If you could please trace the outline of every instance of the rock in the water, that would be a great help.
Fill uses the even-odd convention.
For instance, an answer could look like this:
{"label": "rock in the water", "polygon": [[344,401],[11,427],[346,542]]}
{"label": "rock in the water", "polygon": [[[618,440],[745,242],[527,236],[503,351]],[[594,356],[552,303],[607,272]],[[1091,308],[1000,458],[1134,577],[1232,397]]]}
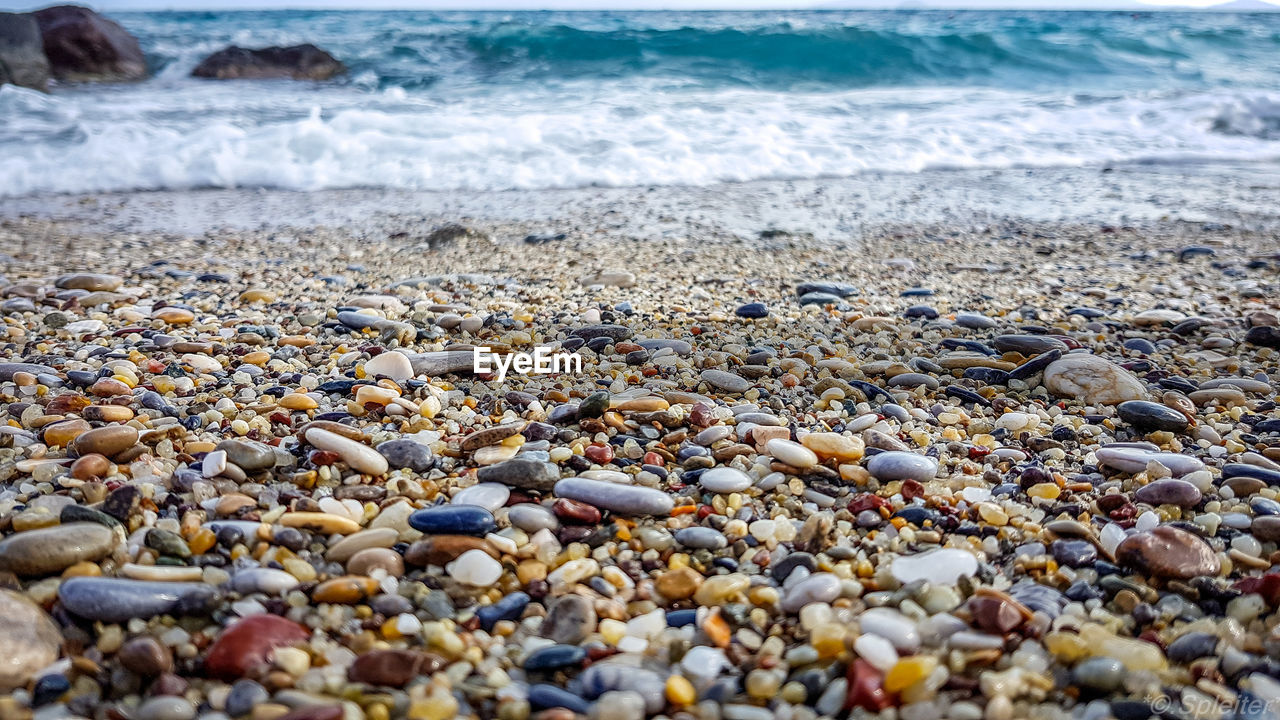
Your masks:
{"label": "rock in the water", "polygon": [[1136,568],[1148,574],[1165,578],[1188,579],[1204,575],[1216,575],[1220,569],[1220,562],[1210,546],[1198,537],[1184,530],[1169,526],[1160,526],[1149,531],[1136,533],[1122,540],[1116,551],[1117,560],[1125,565]]}
{"label": "rock in the water", "polygon": [[0,85],[11,84],[43,91],[47,90],[50,73],[50,66],[44,51],[40,28],[34,15],[29,13],[0,13]]}
{"label": "rock in the water", "polygon": [[223,49],[202,60],[191,73],[195,77],[218,79],[270,79],[287,78],[318,81],[330,79],[345,72],[345,67],[329,53],[311,44],[304,44],[294,46],[251,49],[234,46]]}
{"label": "rock in the water", "polygon": [[110,528],[100,524],[83,522],[36,529],[14,534],[0,541],[0,568],[24,577],[36,577],[58,573],[77,562],[101,560],[109,554],[116,542],[116,533]]}
{"label": "rock in the water", "polygon": [[305,642],[310,636],[309,630],[285,618],[267,614],[260,614],[243,618],[222,632],[206,654],[205,669],[210,675],[226,680],[234,680],[268,664],[275,649]]}
{"label": "rock in the water", "polygon": [[1063,356],[1045,368],[1043,381],[1046,388],[1058,396],[1074,398],[1088,404],[1104,404],[1113,405],[1133,400],[1145,400],[1147,396],[1146,390],[1138,379],[1126,370],[1099,356],[1079,353],[1072,353]]}
{"label": "rock in the water", "polygon": [[1183,432],[1189,424],[1188,418],[1180,412],[1164,405],[1148,401],[1138,400],[1132,400],[1119,404],[1116,409],[1119,415],[1124,421],[1143,431],[1160,431]]}
{"label": "rock in the water", "polygon": [[599,508],[611,510],[620,514],[637,515],[668,515],[674,507],[674,500],[664,492],[646,487],[601,481],[578,477],[564,478],[555,484],[554,491],[557,496],[581,501]]}
{"label": "rock in the water", "polygon": [[68,611],[86,619],[108,623],[121,622],[135,618],[146,619],[164,614],[184,614],[184,611],[202,612],[218,597],[215,587],[201,583],[145,581],[102,577],[75,577],[63,582],[58,591],[59,600]]}
{"label": "rock in the water", "polygon": [[42,609],[20,594],[9,590],[0,589],[0,646],[3,650],[3,655],[0,659],[0,692],[9,692],[26,685],[35,673],[50,665],[57,660],[63,637],[57,626]]}
{"label": "rock in the water", "polygon": [[894,559],[890,569],[893,576],[903,584],[924,580],[932,584],[953,585],[962,577],[972,577],[978,570],[977,559],[971,552],[953,548],[943,548],[914,555],[903,555]]}
{"label": "rock in the water", "polygon": [[933,458],[909,452],[899,451],[887,451],[872,456],[867,462],[867,469],[875,479],[884,481],[912,479],[922,482],[932,480],[937,473],[938,463]]}
{"label": "rock in the water", "polygon": [[43,47],[53,76],[61,80],[71,82],[102,81],[134,81],[144,79],[147,74],[146,60],[136,38],[117,23],[85,7],[63,5],[41,9],[34,13],[41,31]]}

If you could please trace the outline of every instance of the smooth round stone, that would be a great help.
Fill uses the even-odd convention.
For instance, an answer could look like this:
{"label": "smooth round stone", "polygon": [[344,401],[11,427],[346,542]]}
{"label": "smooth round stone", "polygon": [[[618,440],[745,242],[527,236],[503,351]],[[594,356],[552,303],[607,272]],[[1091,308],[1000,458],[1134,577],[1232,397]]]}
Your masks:
{"label": "smooth round stone", "polygon": [[298,585],[300,581],[294,576],[282,570],[262,567],[240,569],[231,578],[231,586],[234,591],[243,594],[248,594],[258,592],[273,595],[277,595],[292,589]]}
{"label": "smooth round stone", "polygon": [[539,648],[528,655],[521,666],[527,671],[532,672],[548,671],[581,664],[587,655],[585,648],[574,645],[557,644],[547,647]]}
{"label": "smooth round stone", "polygon": [[503,570],[502,565],[490,555],[482,550],[474,549],[465,552],[444,567],[446,572],[454,579],[462,583],[477,587],[491,587],[501,577]]}
{"label": "smooth round stone", "polygon": [[466,488],[454,495],[451,501],[453,505],[473,505],[484,508],[491,512],[495,512],[505,505],[511,494],[510,488],[503,484],[488,482],[483,482],[476,485]]}
{"label": "smooth round stone", "polygon": [[91,292],[110,292],[119,289],[123,284],[123,278],[115,275],[99,273],[73,273],[60,276],[55,280],[55,286],[62,289],[85,290]]}
{"label": "smooth round stone", "polygon": [[893,387],[908,387],[906,388],[925,387],[931,389],[936,389],[939,385],[938,380],[935,378],[923,373],[903,373],[896,375],[887,382],[888,386]]}
{"label": "smooth round stone", "polygon": [[1110,657],[1093,657],[1080,662],[1071,672],[1072,681],[1078,685],[1102,692],[1111,692],[1119,689],[1123,682],[1126,672],[1125,665],[1118,660]]}
{"label": "smooth round stone", "polygon": [[116,544],[117,536],[111,528],[101,524],[86,522],[77,522],[67,524],[29,530],[11,535],[0,542],[0,570],[6,570],[23,577],[35,577],[58,573],[79,562],[86,561],[94,562],[105,558]]}
{"label": "smooth round stone", "polygon": [[1202,390],[1207,390],[1225,387],[1234,387],[1248,393],[1271,393],[1272,389],[1269,383],[1250,378],[1228,377],[1210,379],[1197,386]]}
{"label": "smooth round stone", "polygon": [[1105,404],[1112,405],[1134,400],[1146,400],[1147,393],[1142,383],[1128,371],[1101,357],[1083,353],[1069,353],[1054,361],[1044,369],[1043,382],[1048,390],[1058,396],[1074,398],[1088,404]]}
{"label": "smooth round stone", "polygon": [[370,377],[386,377],[399,382],[414,377],[413,367],[409,358],[401,352],[392,351],[382,353],[372,358],[364,364],[365,374]]}
{"label": "smooth round stone", "polygon": [[678,530],[674,535],[676,541],[685,547],[714,550],[723,548],[728,545],[728,541],[724,534],[714,528],[699,526],[693,526]]}
{"label": "smooth round stone", "polygon": [[906,584],[922,580],[936,585],[955,585],[961,577],[972,577],[978,570],[977,558],[970,552],[954,548],[942,548],[913,555],[903,555],[894,559],[890,567],[891,574],[901,583]]}
{"label": "smooth round stone", "polygon": [[247,616],[223,631],[206,653],[205,668],[208,675],[225,680],[234,680],[253,672],[268,668],[275,649],[304,643],[310,636],[310,631],[300,625],[280,616],[265,614]]}
{"label": "smooth round stone", "polygon": [[316,448],[337,453],[353,470],[372,475],[382,475],[388,471],[388,461],[377,451],[366,445],[321,428],[311,426],[305,433],[306,440]]}
{"label": "smooth round stone", "polygon": [[785,612],[792,613],[797,612],[806,605],[817,602],[828,603],[839,597],[841,590],[841,582],[839,577],[830,573],[816,573],[804,579],[787,589],[781,603],[781,609]]}
{"label": "smooth round stone", "polygon": [[427,445],[408,439],[396,439],[380,443],[375,450],[383,457],[390,468],[397,469],[408,469],[418,473],[426,473],[432,468],[434,460],[432,451]]}
{"label": "smooth round stone", "polygon": [[766,443],[766,450],[770,455],[786,465],[799,468],[808,468],[819,464],[818,456],[811,450],[796,442],[783,438],[773,438]]}
{"label": "smooth round stone", "polygon": [[164,614],[183,614],[182,609],[201,613],[218,597],[216,588],[202,583],[145,581],[102,577],[73,577],[63,582],[58,589],[58,597],[63,607],[73,614],[86,619],[108,623],[117,623],[136,618],[146,619]]}
{"label": "smooth round stone", "polygon": [[559,469],[553,464],[535,458],[517,457],[502,462],[481,468],[477,473],[477,479],[483,483],[498,483],[507,486],[538,491],[543,493],[551,491],[560,477]]}
{"label": "smooth round stone", "polygon": [[1095,455],[1099,463],[1128,473],[1144,472],[1150,462],[1155,461],[1169,469],[1173,476],[1178,477],[1205,469],[1204,463],[1196,458],[1183,454],[1163,452],[1136,447],[1116,447],[1109,445],[1095,450]]}
{"label": "smooth round stone", "polygon": [[[664,705],[665,678],[652,670],[623,663],[614,663],[606,661],[592,664],[570,684],[570,689],[578,691],[587,698],[597,698],[612,691],[630,691],[638,693],[644,700],[646,711],[650,714],[655,714],[661,710]],[[697,650],[702,646],[695,646],[685,657]]]}
{"label": "smooth round stone", "polygon": [[969,329],[987,329],[996,327],[997,323],[992,319],[980,313],[971,313],[964,312],[956,314],[955,321],[958,326]]}
{"label": "smooth round stone", "polygon": [[1280,486],[1280,471],[1245,463],[1229,463],[1223,467],[1223,479],[1244,478],[1251,478],[1266,483],[1267,485]]}
{"label": "smooth round stone", "polygon": [[1198,504],[1202,498],[1202,493],[1196,486],[1189,482],[1174,478],[1164,478],[1152,482],[1138,489],[1134,495],[1134,500],[1153,505],[1176,505],[1182,507],[1192,507]]}
{"label": "smooth round stone", "polygon": [[229,439],[221,442],[217,445],[216,450],[226,452],[226,459],[248,473],[271,468],[276,464],[276,454],[273,448],[263,443],[242,439]]}
{"label": "smooth round stone", "polygon": [[736,374],[716,369],[703,370],[700,376],[703,381],[716,388],[732,393],[744,393],[752,387],[752,382]]}
{"label": "smooth round stone", "polygon": [[1167,656],[1171,661],[1182,664],[1187,664],[1199,658],[1214,655],[1220,639],[1217,635],[1206,632],[1199,632],[1193,631],[1182,635],[1169,644],[1166,651]]}
{"label": "smooth round stone", "polygon": [[117,657],[125,668],[141,677],[148,678],[153,678],[173,669],[173,661],[172,652],[153,637],[147,635],[143,635],[130,640],[123,645],[118,652]]}
{"label": "smooth round stone", "polygon": [[508,508],[508,519],[512,526],[531,534],[543,529],[554,531],[559,528],[560,524],[559,520],[551,510],[540,505],[529,503],[519,503]]}
{"label": "smooth round stone", "polygon": [[[591,600],[580,595],[571,594],[562,596],[552,602],[539,628],[539,635],[560,644],[575,645],[579,643],[596,629],[598,617]],[[526,605],[529,599],[525,594]]]}
{"label": "smooth round stone", "polygon": [[1259,540],[1265,542],[1280,542],[1280,516],[1262,516],[1253,518],[1250,528],[1250,532]]}
{"label": "smooth round stone", "polygon": [[872,456],[867,462],[866,467],[872,476],[881,481],[913,479],[922,482],[930,481],[936,476],[938,468],[937,461],[926,456],[904,451],[887,451]]}
{"label": "smooth round stone", "polygon": [[556,496],[581,501],[599,508],[627,515],[668,515],[674,507],[674,499],[664,492],[650,488],[595,480],[579,477],[564,478],[555,484],[554,491]]}
{"label": "smooth round stone", "polygon": [[270,697],[269,692],[260,684],[250,679],[242,679],[235,682],[227,695],[224,708],[226,713],[232,717],[238,717],[249,714],[255,706],[268,701]]}
{"label": "smooth round stone", "polygon": [[535,709],[542,709],[563,708],[577,715],[588,715],[591,706],[589,702],[578,695],[554,685],[543,683],[539,683],[529,687],[527,698],[531,707]]}
{"label": "smooth round stone", "polygon": [[79,435],[71,442],[70,448],[79,456],[83,456],[95,453],[108,457],[112,457],[132,447],[137,443],[139,435],[136,429],[128,425],[110,425],[90,430]]}
{"label": "smooth round stone", "polygon": [[1189,421],[1182,413],[1167,406],[1152,402],[1140,400],[1122,402],[1117,407],[1117,413],[1124,421],[1141,430],[1148,431],[1159,431],[1182,432],[1187,428]]}
{"label": "smooth round stone", "polygon": [[768,316],[769,312],[767,307],[764,303],[758,302],[754,302],[741,305],[735,309],[735,315],[744,318],[763,318]]}
{"label": "smooth round stone", "polygon": [[345,562],[358,552],[371,548],[389,548],[396,544],[399,538],[399,531],[394,528],[381,527],[362,530],[346,536],[331,545],[325,554],[326,559],[335,562]]}
{"label": "smooth round stone", "polygon": [[1061,340],[1046,335],[1032,335],[1010,334],[995,337],[991,342],[991,346],[1001,353],[1016,352],[1026,356],[1034,355],[1056,350],[1065,352],[1068,348]]}
{"label": "smooth round stone", "polygon": [[1097,549],[1092,543],[1086,540],[1066,539],[1053,541],[1050,550],[1055,560],[1061,565],[1069,567],[1081,567],[1090,565],[1097,560]]}
{"label": "smooth round stone", "polygon": [[193,720],[196,716],[196,708],[190,701],[183,697],[167,696],[161,696],[148,699],[139,706],[136,712],[137,720]]}
{"label": "smooth round stone", "polygon": [[3,657],[0,661],[0,692],[9,692],[26,685],[35,674],[57,661],[63,639],[59,628],[42,609],[20,594],[6,589],[0,589],[0,648],[4,649]]}
{"label": "smooth round stone", "polygon": [[1205,575],[1217,575],[1220,569],[1220,562],[1210,546],[1198,537],[1184,530],[1169,526],[1160,526],[1149,531],[1136,533],[1125,538],[1116,549],[1116,558],[1121,564],[1138,569],[1148,574],[1166,578],[1187,579]]}
{"label": "smooth round stone", "polygon": [[727,467],[715,467],[704,472],[699,476],[698,481],[700,486],[710,492],[724,494],[741,492],[752,486],[753,480],[749,475],[735,468]]}
{"label": "smooth round stone", "polygon": [[496,522],[492,513],[484,508],[472,505],[444,505],[416,510],[409,516],[408,521],[411,527],[426,534],[441,534],[482,536],[496,529]]}
{"label": "smooth round stone", "polygon": [[862,633],[871,634],[888,639],[898,651],[913,652],[919,648],[921,640],[919,629],[913,621],[899,612],[888,608],[870,608],[857,617]]}

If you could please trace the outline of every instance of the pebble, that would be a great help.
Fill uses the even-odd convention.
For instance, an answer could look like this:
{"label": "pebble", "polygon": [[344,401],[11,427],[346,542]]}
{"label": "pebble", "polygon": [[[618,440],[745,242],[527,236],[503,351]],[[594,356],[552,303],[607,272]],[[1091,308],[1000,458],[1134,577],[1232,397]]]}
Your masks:
{"label": "pebble", "polygon": [[418,473],[426,473],[434,466],[434,456],[428,445],[409,439],[397,439],[384,442],[376,446],[376,452],[382,456],[389,469],[408,469]]}
{"label": "pebble", "polygon": [[5,648],[5,657],[0,663],[0,691],[8,693],[25,686],[40,671],[53,664],[58,657],[63,640],[62,634],[58,627],[42,609],[20,594],[6,589],[0,589],[0,646]]}
{"label": "pebble", "polygon": [[71,523],[53,527],[39,528],[13,534],[0,541],[0,568],[24,577],[43,576],[61,572],[77,563],[101,560],[111,552],[117,541],[116,533],[109,527],[94,523]]}
{"label": "pebble", "polygon": [[1148,394],[1141,382],[1129,372],[1102,357],[1078,353],[1071,353],[1062,356],[1044,369],[1043,383],[1050,392],[1063,397],[1073,398],[1087,404],[1115,405],[1128,401],[1145,400]]}
{"label": "pebble", "polygon": [[738,375],[721,370],[709,369],[702,372],[700,377],[705,382],[715,388],[732,393],[744,393],[753,386],[750,381]]}
{"label": "pebble", "polygon": [[1134,494],[1135,500],[1153,505],[1176,505],[1182,507],[1194,507],[1202,500],[1202,492],[1193,484],[1184,480],[1172,478],[1164,478],[1150,483],[1138,489]]}
{"label": "pebble", "polygon": [[599,508],[609,510],[626,515],[667,515],[673,510],[674,502],[670,496],[660,491],[645,487],[593,480],[579,477],[561,479],[554,485],[554,491],[557,496],[580,501]]}
{"label": "pebble", "polygon": [[944,548],[913,555],[905,555],[895,558],[890,568],[893,577],[901,583],[906,584],[922,580],[937,585],[955,585],[961,577],[972,577],[978,571],[978,562],[973,554],[963,550]]}
{"label": "pebble", "polygon": [[352,469],[371,475],[381,475],[386,473],[389,468],[388,460],[377,451],[363,444],[321,428],[313,427],[307,430],[305,434],[308,442],[318,449],[331,451],[338,454]]}
{"label": "pebble", "polygon": [[1152,530],[1131,535],[1123,540],[1116,549],[1117,560],[1148,574],[1164,578],[1188,579],[1204,575],[1217,575],[1220,569],[1220,562],[1209,546],[1201,539],[1184,530],[1169,526],[1161,526]]}
{"label": "pebble", "polygon": [[427,534],[462,535],[482,536],[495,530],[497,526],[493,514],[484,508],[470,505],[443,505],[414,511],[408,518],[408,524],[414,529]]}
{"label": "pebble", "polygon": [[167,614],[180,614],[187,609],[194,613],[203,613],[217,598],[217,590],[211,586],[196,582],[177,582],[149,581],[102,577],[74,577],[62,583],[58,589],[59,602],[70,612],[88,620],[103,622],[121,622],[135,618],[145,619]]}
{"label": "pebble", "polygon": [[718,467],[707,470],[699,476],[698,483],[709,492],[725,494],[741,492],[751,487],[754,483],[751,477],[739,470],[729,467]]}
{"label": "pebble", "polygon": [[910,452],[898,451],[887,451],[872,456],[867,462],[866,467],[872,476],[882,481],[911,479],[921,482],[931,481],[936,475],[938,470],[938,463],[931,458]]}
{"label": "pebble", "polygon": [[1156,403],[1140,400],[1121,402],[1116,408],[1117,412],[1124,421],[1143,431],[1158,431],[1183,432],[1188,426],[1189,422],[1186,416],[1171,408]]}

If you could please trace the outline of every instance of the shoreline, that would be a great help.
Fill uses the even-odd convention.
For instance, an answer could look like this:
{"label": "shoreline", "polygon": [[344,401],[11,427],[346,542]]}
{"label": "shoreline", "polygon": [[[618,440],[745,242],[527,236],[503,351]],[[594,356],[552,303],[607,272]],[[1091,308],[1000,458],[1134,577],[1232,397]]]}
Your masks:
{"label": "shoreline", "polygon": [[754,181],[703,186],[663,186],[530,190],[425,192],[388,189],[293,191],[261,189],[172,190],[0,197],[0,218],[33,217],[81,223],[87,230],[96,226],[122,232],[203,232],[213,229],[328,226],[367,229],[396,220],[404,222],[468,220],[541,224],[549,232],[558,224],[593,224],[603,230],[636,236],[696,232],[752,239],[768,229],[810,234],[829,242],[892,225],[978,223],[1011,220],[1119,225],[1148,225],[1173,222],[1218,223],[1261,230],[1280,226],[1280,213],[1272,201],[1280,191],[1280,164],[1207,165],[997,170],[952,170],[915,173],[875,173],[844,178]]}

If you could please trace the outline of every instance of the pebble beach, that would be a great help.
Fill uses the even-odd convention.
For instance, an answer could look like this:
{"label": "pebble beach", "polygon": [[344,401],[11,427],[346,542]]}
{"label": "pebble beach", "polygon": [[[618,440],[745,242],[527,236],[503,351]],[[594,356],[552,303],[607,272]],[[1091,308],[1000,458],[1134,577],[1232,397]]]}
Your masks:
{"label": "pebble beach", "polygon": [[[398,217],[360,225],[272,225],[179,232],[8,213],[0,222],[0,649],[0,718],[150,720],[445,720],[450,718],[670,720],[1271,718],[1280,710],[1280,427],[1280,257],[1275,227],[1161,220],[1129,224],[1008,220],[867,227],[835,244],[800,227],[760,227],[754,236],[697,229],[644,236],[598,208],[561,225],[503,219]],[[581,373],[474,374],[475,347],[504,355],[544,348],[581,357]]]}

